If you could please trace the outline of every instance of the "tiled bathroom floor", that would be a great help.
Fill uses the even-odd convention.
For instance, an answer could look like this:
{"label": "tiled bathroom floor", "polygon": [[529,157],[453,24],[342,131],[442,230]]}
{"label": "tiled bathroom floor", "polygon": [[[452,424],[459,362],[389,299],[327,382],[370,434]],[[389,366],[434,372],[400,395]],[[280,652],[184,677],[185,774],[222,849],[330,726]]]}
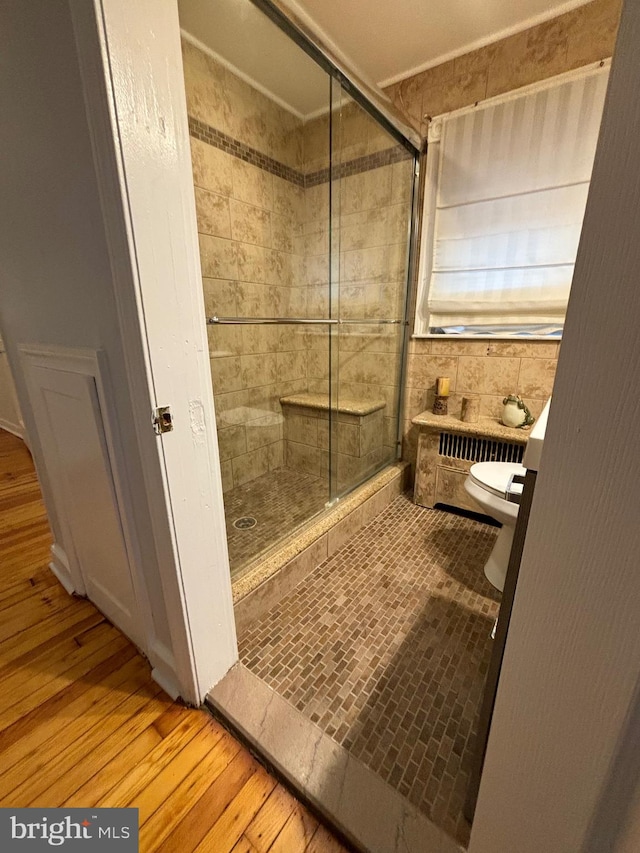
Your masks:
{"label": "tiled bathroom floor", "polygon": [[[244,566],[314,515],[323,510],[328,499],[328,480],[281,468],[263,475],[226,493],[224,497],[227,536],[232,577],[237,577]],[[237,529],[234,525],[235,520],[246,517],[253,518],[257,521],[254,527]]]}
{"label": "tiled bathroom floor", "polygon": [[496,528],[452,514],[416,507],[407,496],[400,497],[238,638],[242,662],[346,749],[420,808],[429,818],[466,845],[470,830],[461,813],[468,781],[477,713],[491,650],[490,634],[500,598],[481,571],[496,536]]}

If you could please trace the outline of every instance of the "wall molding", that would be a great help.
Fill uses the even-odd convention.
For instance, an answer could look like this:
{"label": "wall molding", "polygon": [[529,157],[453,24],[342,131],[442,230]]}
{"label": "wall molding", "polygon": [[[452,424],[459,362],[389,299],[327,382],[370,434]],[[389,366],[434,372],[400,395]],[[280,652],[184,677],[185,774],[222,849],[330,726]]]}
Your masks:
{"label": "wall molding", "polygon": [[[124,464],[124,454],[117,423],[113,416],[115,410],[113,393],[106,356],[103,350],[28,343],[18,345],[18,350],[29,385],[30,366],[91,376],[95,383],[121,528],[141,625],[140,636],[130,638],[140,646],[153,665],[157,663],[169,667],[173,665],[170,654],[157,637],[150,604],[145,585],[139,543],[132,522],[132,499],[128,483],[128,473]],[[72,538],[66,547],[57,541],[52,547],[50,568],[68,592],[86,596],[85,585],[75,555],[70,553]]]}

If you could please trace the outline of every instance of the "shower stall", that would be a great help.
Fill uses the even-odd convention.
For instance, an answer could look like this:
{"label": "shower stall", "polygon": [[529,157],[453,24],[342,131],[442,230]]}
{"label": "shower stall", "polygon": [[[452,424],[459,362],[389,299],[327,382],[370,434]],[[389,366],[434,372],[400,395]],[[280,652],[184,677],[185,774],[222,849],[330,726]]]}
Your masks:
{"label": "shower stall", "polygon": [[302,525],[323,512],[399,456],[408,282],[418,150],[397,125],[269,2],[246,0],[180,0],[183,55],[204,293],[231,568],[234,578]]}

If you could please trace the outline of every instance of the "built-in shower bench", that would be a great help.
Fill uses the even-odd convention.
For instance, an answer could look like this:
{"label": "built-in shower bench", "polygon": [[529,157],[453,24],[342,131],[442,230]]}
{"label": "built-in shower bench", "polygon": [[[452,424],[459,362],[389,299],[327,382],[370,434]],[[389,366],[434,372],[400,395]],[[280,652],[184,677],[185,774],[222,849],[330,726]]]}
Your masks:
{"label": "built-in shower bench", "polygon": [[528,432],[505,426],[496,418],[484,417],[473,423],[462,422],[457,415],[436,415],[429,411],[425,411],[413,418],[411,423],[419,429],[414,492],[414,503],[429,508],[442,504],[476,512],[480,509],[469,496],[464,488],[464,482],[471,467],[476,461],[501,461],[520,462],[528,439]]}
{"label": "built-in shower bench", "polygon": [[[353,485],[379,466],[384,457],[383,441],[385,401],[381,399],[361,400],[344,398],[339,400],[337,407],[337,423],[334,434],[337,438],[337,474],[339,487]],[[285,466],[290,469],[320,477],[327,477],[329,469],[329,420],[330,406],[328,395],[316,393],[297,393],[280,398],[284,422]]]}

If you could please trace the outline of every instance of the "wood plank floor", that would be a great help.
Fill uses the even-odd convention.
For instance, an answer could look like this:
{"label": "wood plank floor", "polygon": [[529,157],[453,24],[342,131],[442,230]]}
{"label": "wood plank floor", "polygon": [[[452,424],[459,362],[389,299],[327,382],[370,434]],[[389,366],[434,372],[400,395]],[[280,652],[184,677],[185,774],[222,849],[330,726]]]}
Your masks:
{"label": "wood plank floor", "polygon": [[22,441],[0,430],[0,791],[0,806],[131,806],[139,809],[141,851],[240,853],[337,853],[345,848],[225,730],[205,712],[173,703],[151,679],[149,665],[90,602],[68,596],[48,568],[50,533],[31,458]]}

